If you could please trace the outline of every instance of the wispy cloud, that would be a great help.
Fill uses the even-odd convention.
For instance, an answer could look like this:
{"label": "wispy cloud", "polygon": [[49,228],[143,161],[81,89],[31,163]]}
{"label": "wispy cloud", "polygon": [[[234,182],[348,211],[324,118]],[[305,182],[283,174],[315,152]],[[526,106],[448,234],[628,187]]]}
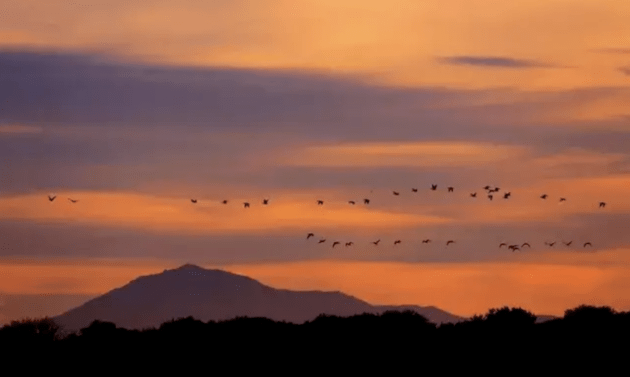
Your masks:
{"label": "wispy cloud", "polygon": [[601,48],[599,49],[594,49],[593,51],[601,53],[616,54],[630,54],[630,48]]}
{"label": "wispy cloud", "polygon": [[630,76],[630,66],[627,66],[623,67],[619,67],[618,70],[624,74]]}
{"label": "wispy cloud", "polygon": [[36,126],[30,126],[15,124],[6,124],[4,125],[0,124],[0,135],[5,134],[35,134],[40,133],[44,130],[40,127]]}
{"label": "wispy cloud", "polygon": [[503,68],[558,68],[559,66],[534,60],[518,59],[508,57],[494,56],[467,56],[458,56],[440,57],[436,59],[444,64],[461,65],[466,65],[490,67]]}
{"label": "wispy cloud", "polygon": [[457,142],[446,142],[382,143],[360,143],[341,145],[333,145],[310,147],[291,155],[290,159],[285,159],[280,163],[302,166],[318,166],[339,167],[343,166],[362,167],[389,166],[410,166],[425,167],[448,166],[471,166],[488,163],[507,158],[522,157],[527,152],[527,148],[518,146],[500,145],[492,143]]}

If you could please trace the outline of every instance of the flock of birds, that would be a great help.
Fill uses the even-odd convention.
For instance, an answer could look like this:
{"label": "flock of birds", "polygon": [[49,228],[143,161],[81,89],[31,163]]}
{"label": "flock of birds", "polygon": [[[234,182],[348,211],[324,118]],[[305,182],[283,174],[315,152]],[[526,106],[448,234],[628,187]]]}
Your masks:
{"label": "flock of birds", "polygon": [[[532,248],[528,242],[521,244],[514,244],[500,243],[499,248],[507,247],[510,250],[515,251],[525,247]],[[493,194],[499,192],[501,188],[488,186],[483,187],[487,192],[487,196],[489,200],[493,200]],[[503,199],[509,199],[511,196],[511,192],[503,192]],[[545,246],[552,247],[557,243],[555,242],[545,242]],[[366,206],[370,204],[370,199],[364,197],[363,202]],[[340,241],[335,241],[331,244],[333,248],[338,245],[342,245]],[[345,242],[345,248],[354,245],[353,241]],[[269,205],[269,199],[266,198],[261,201],[263,205]],[[607,202],[599,202],[599,208],[605,208]],[[382,240],[379,239],[371,242],[377,247]],[[315,236],[315,233],[308,233],[306,238],[307,240]],[[431,184],[431,190],[436,191],[438,186],[437,184]],[[421,243],[426,244],[432,242],[432,239],[424,239]],[[548,198],[548,194],[541,194],[540,199],[545,200]],[[191,198],[190,200],[192,204],[197,204],[199,199]],[[50,202],[55,200],[56,196],[47,195]],[[250,202],[243,202],[244,208],[250,208]],[[572,241],[566,242],[562,241],[563,244],[568,247],[574,242]],[[326,243],[326,238],[320,238],[318,244]],[[394,241],[394,246],[402,243],[402,240],[398,239]],[[447,240],[446,246],[455,243],[455,240]],[[317,205],[324,205],[324,201],[318,198]],[[583,247],[592,246],[591,242],[584,242]],[[454,192],[454,187],[447,187],[447,192]],[[473,198],[477,198],[477,192],[468,194]],[[78,203],[77,199],[67,198],[72,203]],[[559,197],[559,202],[565,202],[567,199],[563,197]],[[411,188],[412,193],[418,193],[418,188]],[[356,205],[356,201],[351,200],[347,203],[351,205]],[[400,192],[396,191],[392,191],[394,196],[399,196]],[[227,199],[220,202],[225,205],[229,203]]]}

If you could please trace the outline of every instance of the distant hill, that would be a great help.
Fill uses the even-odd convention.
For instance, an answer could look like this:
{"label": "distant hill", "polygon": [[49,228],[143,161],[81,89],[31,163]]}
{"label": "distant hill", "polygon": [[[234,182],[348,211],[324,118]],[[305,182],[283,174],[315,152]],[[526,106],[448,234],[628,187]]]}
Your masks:
{"label": "distant hill", "polygon": [[130,329],[140,329],[157,327],[164,322],[179,318],[191,316],[205,322],[231,319],[238,316],[261,317],[300,324],[323,314],[342,316],[349,316],[366,312],[378,314],[388,310],[400,310],[411,309],[426,317],[430,321],[437,324],[448,322],[454,323],[466,320],[434,307],[406,306],[376,306],[340,292],[302,291],[295,291],[276,289],[266,286],[251,278],[219,270],[209,270],[193,265],[188,264],[172,270],[166,270],[159,274],[140,277],[123,286],[91,300],[54,318],[55,322],[67,331],[75,331],[88,326],[95,319],[114,323],[119,327]]}

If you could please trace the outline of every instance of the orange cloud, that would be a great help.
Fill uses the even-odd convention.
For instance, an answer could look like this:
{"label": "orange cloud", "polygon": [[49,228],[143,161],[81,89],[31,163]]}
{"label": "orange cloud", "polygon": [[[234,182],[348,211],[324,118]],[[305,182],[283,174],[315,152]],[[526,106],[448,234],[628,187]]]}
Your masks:
{"label": "orange cloud", "polygon": [[281,164],[304,166],[320,166],[331,167],[354,166],[358,167],[407,166],[429,167],[444,166],[473,166],[486,163],[493,163],[498,160],[511,159],[525,156],[529,149],[525,147],[498,145],[491,143],[453,142],[381,143],[373,143],[347,144],[307,147],[292,154],[290,158],[284,158],[277,162]]}
{"label": "orange cloud", "polygon": [[8,125],[0,125],[0,134],[29,134],[40,133],[44,130],[41,127],[21,125],[17,124],[10,124]]}
{"label": "orange cloud", "polygon": [[[251,201],[251,208],[243,208],[243,202],[251,200],[243,198],[231,198],[228,205],[221,204],[219,200],[198,198],[198,204],[192,204],[189,198],[155,197],[130,193],[84,192],[58,192],[55,202],[49,202],[45,194],[34,194],[0,198],[0,219],[42,222],[57,222],[129,227],[157,231],[174,232],[178,234],[217,234],[251,232],[279,229],[343,228],[349,227],[364,228],[376,228],[407,227],[424,224],[434,224],[447,223],[449,219],[444,217],[388,212],[358,206],[352,207],[348,206],[345,201],[328,203],[323,206],[318,206],[315,199],[307,199],[301,195],[282,196],[282,199],[272,200],[268,206],[261,205],[259,200]],[[78,199],[78,203],[70,203],[66,198]]]}
{"label": "orange cloud", "polygon": [[[540,89],[618,85],[620,79],[612,58],[604,54],[591,53],[593,49],[615,46],[630,35],[630,28],[625,17],[630,11],[628,3],[586,0],[570,4],[562,0],[519,0],[503,2],[488,0],[471,3],[467,0],[431,1],[397,0],[385,3],[374,0],[352,0],[341,2],[330,0],[292,2],[277,0],[261,3],[249,0],[205,3],[187,0],[169,2],[109,1],[106,6],[101,1],[86,1],[80,6],[60,1],[47,2],[24,0],[3,5],[9,17],[1,18],[0,45],[13,46],[20,44],[91,50],[108,50],[116,54],[154,62],[189,65],[277,68],[293,68],[363,74],[377,81],[406,86],[439,85],[466,87],[491,87],[508,86]],[[512,58],[556,62],[561,65],[580,66],[576,69],[543,69],[509,70],[446,66],[435,61],[435,56],[507,56]]]}

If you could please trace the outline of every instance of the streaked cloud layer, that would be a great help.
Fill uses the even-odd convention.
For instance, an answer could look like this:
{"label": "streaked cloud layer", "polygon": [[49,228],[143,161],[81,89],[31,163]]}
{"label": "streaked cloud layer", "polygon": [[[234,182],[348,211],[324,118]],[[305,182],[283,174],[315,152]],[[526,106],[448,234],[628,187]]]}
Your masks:
{"label": "streaked cloud layer", "polygon": [[479,66],[505,68],[551,68],[556,67],[555,65],[532,60],[512,58],[508,57],[484,56],[452,56],[448,57],[441,57],[436,60],[446,64]]}
{"label": "streaked cloud layer", "polygon": [[[67,302],[110,289],[140,274],[186,262],[233,268],[275,285],[293,289],[341,289],[374,303],[435,305],[465,316],[498,305],[518,305],[553,314],[583,302],[612,303],[627,311],[626,252],[630,242],[625,226],[630,219],[630,91],[628,51],[630,3],[592,0],[440,1],[252,1],[60,1],[11,0],[3,2],[0,23],[0,262],[12,278],[0,278],[0,291],[13,296],[5,302],[32,302],[14,295],[55,294]],[[41,266],[20,278],[12,264],[29,259]],[[532,248],[514,253],[498,248],[499,242],[532,243]],[[354,242],[353,247],[331,248],[332,241]],[[490,201],[483,186],[501,187]],[[72,280],[78,265],[85,266],[86,276]],[[67,257],[67,267],[54,263]],[[554,249],[543,243],[556,240]],[[589,240],[592,250],[580,246]],[[307,242],[306,232],[317,235]]]}

